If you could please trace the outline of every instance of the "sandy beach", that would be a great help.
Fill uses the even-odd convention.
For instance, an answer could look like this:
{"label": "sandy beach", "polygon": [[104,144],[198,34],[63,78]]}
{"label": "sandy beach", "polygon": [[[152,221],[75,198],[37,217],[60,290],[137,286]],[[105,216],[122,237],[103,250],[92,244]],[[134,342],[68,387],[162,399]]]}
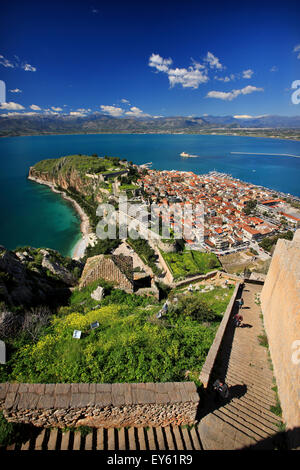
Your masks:
{"label": "sandy beach", "polygon": [[95,235],[90,227],[89,218],[78,203],[64,192],[57,189],[53,183],[49,182],[30,176],[28,176],[28,179],[41,184],[48,186],[53,192],[58,193],[66,200],[72,203],[73,206],[79,215],[81,220],[80,231],[81,229],[82,237],[76,244],[73,249],[72,258],[75,259],[79,259],[84,256],[85,249],[95,237]]}

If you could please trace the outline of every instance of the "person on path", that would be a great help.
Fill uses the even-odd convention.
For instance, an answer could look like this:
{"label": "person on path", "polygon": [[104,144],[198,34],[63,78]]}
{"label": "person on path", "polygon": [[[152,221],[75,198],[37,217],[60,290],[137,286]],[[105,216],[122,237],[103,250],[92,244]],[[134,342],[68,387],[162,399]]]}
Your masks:
{"label": "person on path", "polygon": [[234,314],[233,320],[234,318],[234,322],[236,327],[240,327],[243,320],[242,314],[241,316],[238,312],[235,316]]}
{"label": "person on path", "polygon": [[215,401],[220,401],[221,398],[223,400],[228,398],[229,396],[229,389],[227,384],[219,379],[218,379],[214,382],[213,387],[213,388],[215,392]]}

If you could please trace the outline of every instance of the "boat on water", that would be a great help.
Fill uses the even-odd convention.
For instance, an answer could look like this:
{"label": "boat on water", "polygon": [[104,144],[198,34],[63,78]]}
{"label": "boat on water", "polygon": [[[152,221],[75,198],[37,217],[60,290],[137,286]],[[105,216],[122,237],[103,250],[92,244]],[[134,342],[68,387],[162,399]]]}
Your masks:
{"label": "boat on water", "polygon": [[194,155],[186,153],[187,152],[183,152],[179,155],[182,157],[187,158],[195,158],[199,157],[198,155]]}

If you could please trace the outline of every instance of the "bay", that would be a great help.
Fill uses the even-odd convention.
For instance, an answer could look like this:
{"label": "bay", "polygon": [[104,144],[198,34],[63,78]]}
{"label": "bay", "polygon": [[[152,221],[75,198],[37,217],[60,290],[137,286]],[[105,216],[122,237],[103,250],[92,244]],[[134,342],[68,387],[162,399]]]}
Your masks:
{"label": "bay", "polygon": [[[300,197],[300,157],[300,142],[276,139],[230,136],[198,135],[144,135],[112,134],[98,135],[64,135],[13,137],[0,139],[0,204],[1,210],[0,233],[0,244],[10,249],[25,245],[54,248],[64,255],[70,255],[76,243],[80,238],[80,220],[72,205],[53,192],[48,188],[27,180],[28,168],[41,159],[59,157],[78,153],[90,155],[96,153],[100,156],[108,155],[123,158],[138,164],[152,162],[152,168],[161,169],[191,171],[200,174],[213,170],[228,173],[236,178]],[[196,158],[180,158],[181,151],[198,157]]]}

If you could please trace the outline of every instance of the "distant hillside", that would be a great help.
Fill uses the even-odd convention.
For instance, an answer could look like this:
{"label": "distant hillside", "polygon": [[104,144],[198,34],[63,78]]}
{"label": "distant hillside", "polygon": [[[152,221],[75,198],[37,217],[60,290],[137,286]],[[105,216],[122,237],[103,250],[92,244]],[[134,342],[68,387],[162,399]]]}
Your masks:
{"label": "distant hillside", "polygon": [[181,117],[180,116],[155,118],[117,118],[106,115],[95,114],[83,117],[78,117],[66,115],[44,115],[28,116],[19,114],[19,116],[0,116],[0,136],[37,135],[45,134],[112,133],[210,133],[215,129],[240,129],[240,130],[248,128],[261,129],[265,128],[286,130],[291,129],[295,130],[300,129],[300,116],[291,117],[283,116],[274,116],[268,115],[256,118],[241,119],[230,116]]}

